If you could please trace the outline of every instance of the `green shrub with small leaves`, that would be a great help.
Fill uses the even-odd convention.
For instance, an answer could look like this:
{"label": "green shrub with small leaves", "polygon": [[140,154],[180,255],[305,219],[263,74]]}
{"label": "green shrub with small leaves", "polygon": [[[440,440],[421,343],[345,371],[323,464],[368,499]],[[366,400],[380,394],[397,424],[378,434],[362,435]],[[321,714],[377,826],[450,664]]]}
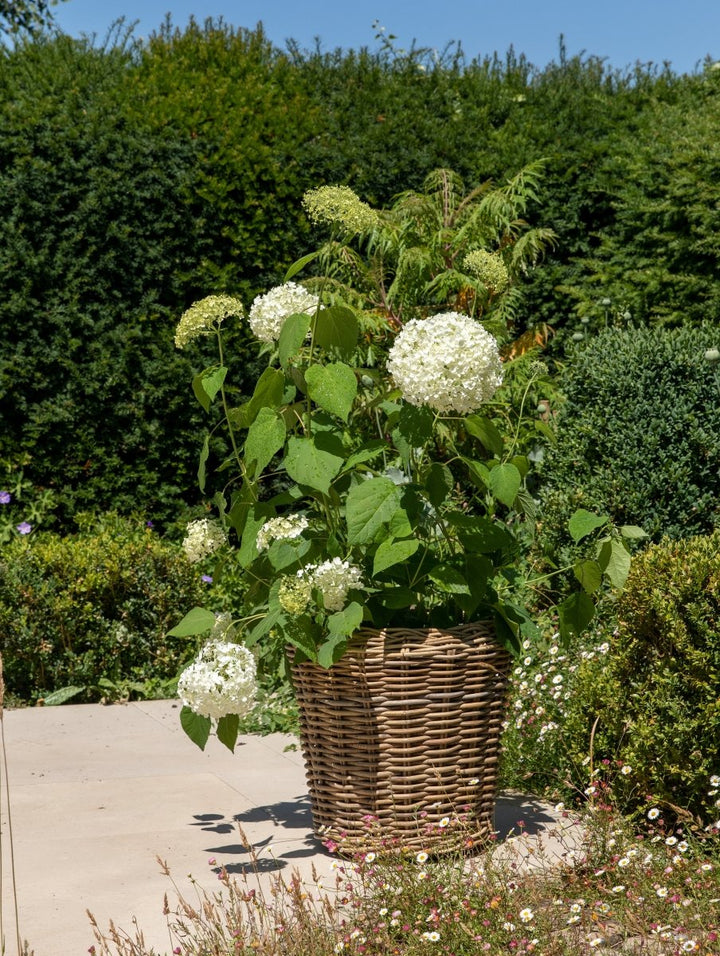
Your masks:
{"label": "green shrub with small leaves", "polygon": [[71,698],[76,702],[135,697],[165,697],[174,694],[174,681],[194,647],[167,634],[177,617],[179,608],[200,602],[206,586],[197,568],[189,563],[182,549],[165,541],[140,522],[109,515],[99,520],[86,516],[79,516],[80,532],[65,537],[42,532],[13,540],[0,550],[0,640],[7,691],[13,701],[34,702],[41,698],[51,703]]}
{"label": "green shrub with small leaves", "polygon": [[705,824],[718,817],[720,765],[720,530],[709,535],[674,541],[667,538],[634,556],[624,592],[591,638],[583,637],[566,650],[554,643],[530,649],[515,671],[513,698],[505,734],[504,784],[584,800],[609,789],[614,802],[632,812],[658,805],[674,816],[692,816]]}
{"label": "green shrub with small leaves", "polygon": [[708,533],[720,523],[720,366],[717,361],[720,338],[717,327],[706,325],[681,329],[609,328],[582,342],[570,356],[559,385],[566,397],[556,416],[557,442],[547,446],[540,468],[542,487],[542,521],[539,538],[546,559],[566,564],[571,543],[565,530],[568,518],[578,507],[607,514],[616,525],[639,525],[656,543],[664,536],[679,538]]}

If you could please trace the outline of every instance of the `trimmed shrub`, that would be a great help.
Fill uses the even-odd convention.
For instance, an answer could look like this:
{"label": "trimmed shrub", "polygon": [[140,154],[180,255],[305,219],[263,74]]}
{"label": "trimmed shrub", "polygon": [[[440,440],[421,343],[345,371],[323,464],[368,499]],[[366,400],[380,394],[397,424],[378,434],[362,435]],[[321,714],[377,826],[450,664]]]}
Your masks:
{"label": "trimmed shrub", "polygon": [[505,758],[506,785],[553,789],[557,793],[595,796],[609,790],[613,798],[632,812],[658,805],[672,817],[690,815],[705,825],[717,819],[720,769],[720,532],[679,541],[666,539],[635,556],[625,588],[616,605],[616,627],[583,648],[530,656],[516,674],[515,706],[506,737],[509,748]]}
{"label": "trimmed shrub", "polygon": [[704,326],[684,329],[606,329],[574,352],[559,383],[567,399],[557,414],[557,442],[547,449],[540,470],[542,482],[542,522],[538,539],[546,556],[563,564],[567,555],[567,520],[578,506],[609,515],[616,525],[640,525],[656,543],[663,536],[679,538],[711,532],[720,522],[720,369],[708,354],[720,342],[717,327]]}
{"label": "trimmed shrub", "polygon": [[88,702],[110,697],[166,696],[174,691],[171,683],[196,648],[166,634],[180,618],[178,609],[202,603],[205,587],[197,567],[190,564],[181,548],[163,541],[153,531],[137,522],[111,514],[97,522],[87,516],[80,518],[81,532],[64,538],[47,532],[12,541],[0,551],[0,639],[6,685],[11,698],[32,702],[67,687],[83,689],[72,697],[75,702]]}

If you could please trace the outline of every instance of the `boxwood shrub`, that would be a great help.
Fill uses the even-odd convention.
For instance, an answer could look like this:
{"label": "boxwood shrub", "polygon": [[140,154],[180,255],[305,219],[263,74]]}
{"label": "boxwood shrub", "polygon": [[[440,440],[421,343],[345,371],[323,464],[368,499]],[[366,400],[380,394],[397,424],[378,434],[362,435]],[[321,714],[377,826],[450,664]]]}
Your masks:
{"label": "boxwood shrub", "polygon": [[505,784],[598,799],[606,787],[628,811],[645,812],[655,805],[671,817],[693,818],[708,826],[720,817],[720,648],[720,529],[708,535],[679,540],[665,539],[635,555],[625,589],[619,596],[613,615],[606,615],[604,632],[565,653],[556,647],[549,653],[531,652],[518,670],[512,714],[506,733]]}
{"label": "boxwood shrub", "polygon": [[720,522],[720,366],[715,359],[720,342],[718,328],[705,326],[678,329],[608,328],[581,346],[569,359],[560,381],[566,400],[557,415],[557,443],[547,449],[539,470],[542,477],[542,522],[538,539],[547,557],[564,563],[568,541],[566,529],[568,518],[578,506],[609,515],[617,525],[640,525],[655,543],[663,537],[680,538],[711,532]]}
{"label": "boxwood shrub", "polygon": [[196,566],[190,564],[181,548],[163,540],[141,522],[110,515],[100,520],[80,516],[81,531],[65,537],[47,532],[14,539],[0,550],[0,645],[9,700],[19,702],[34,702],[71,687],[73,703],[133,697],[168,696],[173,690],[172,681],[196,648],[186,641],[166,636],[187,608],[203,602],[205,585]]}

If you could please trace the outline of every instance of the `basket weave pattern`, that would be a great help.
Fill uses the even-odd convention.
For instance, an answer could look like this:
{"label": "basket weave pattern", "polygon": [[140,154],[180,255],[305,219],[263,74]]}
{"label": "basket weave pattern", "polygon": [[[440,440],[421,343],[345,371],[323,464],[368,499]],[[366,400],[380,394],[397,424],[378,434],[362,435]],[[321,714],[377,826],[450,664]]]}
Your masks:
{"label": "basket weave pattern", "polygon": [[316,836],[340,840],[345,848],[380,849],[390,841],[402,850],[426,849],[439,839],[449,848],[449,831],[439,826],[441,820],[462,818],[462,844],[482,838],[492,832],[500,738],[507,696],[511,657],[495,642],[493,629],[487,624],[471,624],[448,629],[361,629],[351,640],[347,653],[330,670],[307,662],[292,665],[293,680],[299,707],[301,736]]}

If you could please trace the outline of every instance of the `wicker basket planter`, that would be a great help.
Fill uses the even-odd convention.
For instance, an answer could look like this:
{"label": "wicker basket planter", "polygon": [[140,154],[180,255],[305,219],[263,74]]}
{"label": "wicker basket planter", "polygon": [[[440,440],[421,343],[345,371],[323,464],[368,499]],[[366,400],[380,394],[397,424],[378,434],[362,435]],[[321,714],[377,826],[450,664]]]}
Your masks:
{"label": "wicker basket planter", "polygon": [[347,653],[330,670],[310,663],[293,664],[293,678],[299,707],[302,744],[316,836],[340,842],[343,850],[408,851],[470,845],[492,832],[500,738],[506,702],[511,658],[495,641],[491,626],[475,623],[445,630],[419,629],[360,630],[352,640]]}

